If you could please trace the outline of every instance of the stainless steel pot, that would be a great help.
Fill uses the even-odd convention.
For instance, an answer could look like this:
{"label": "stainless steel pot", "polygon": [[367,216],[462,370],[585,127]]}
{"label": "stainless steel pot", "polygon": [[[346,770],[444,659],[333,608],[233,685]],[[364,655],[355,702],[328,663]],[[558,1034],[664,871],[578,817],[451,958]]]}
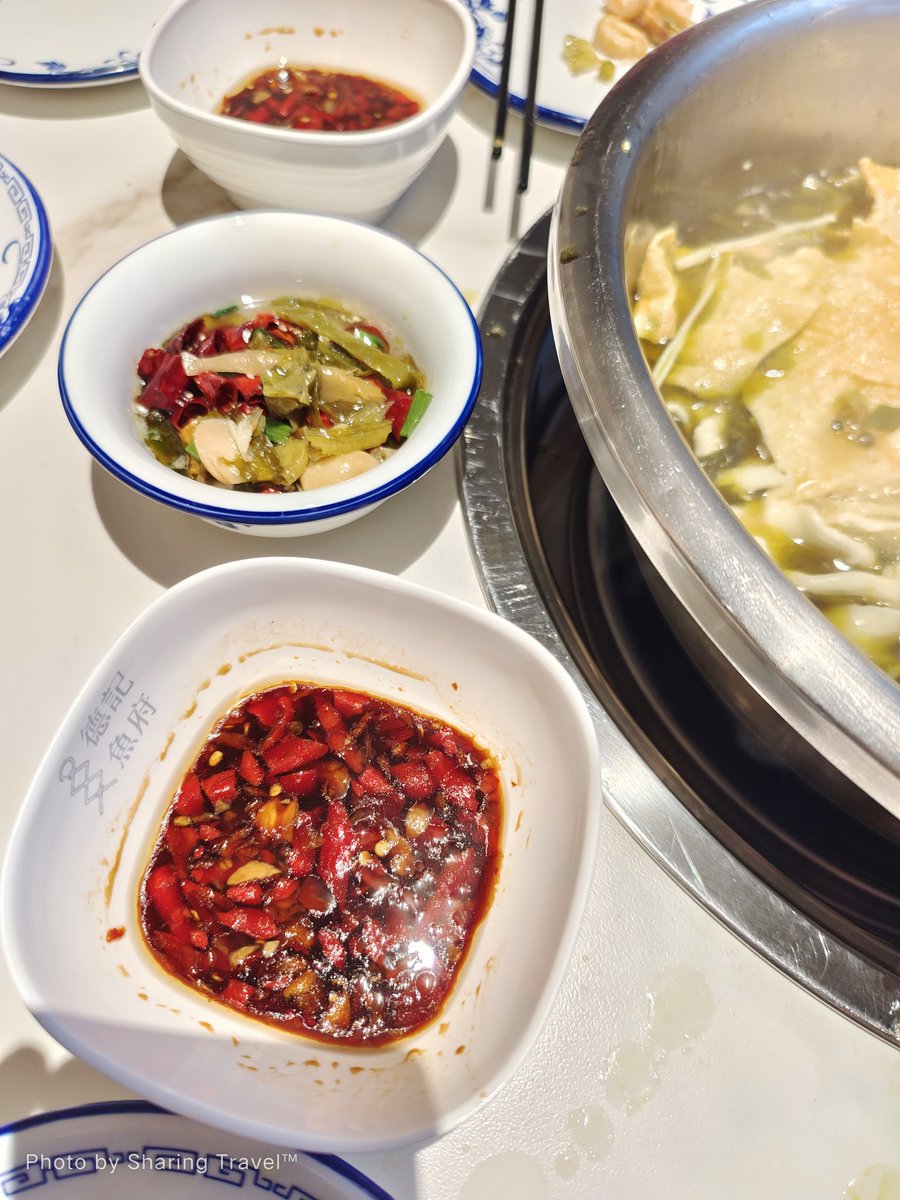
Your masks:
{"label": "stainless steel pot", "polygon": [[695,225],[755,187],[795,180],[814,170],[843,167],[865,156],[900,164],[900,122],[896,117],[900,30],[900,5],[894,0],[759,0],[695,27],[639,63],[601,104],[580,139],[558,201],[550,244],[549,285],[554,334],[567,388],[597,466],[670,599],[673,622],[719,688],[758,730],[775,731],[804,774],[820,772],[823,790],[893,836],[900,837],[900,689],[873,666],[791,585],[748,535],[709,481],[671,421],[650,377],[630,319],[629,298],[647,231],[662,224]]}

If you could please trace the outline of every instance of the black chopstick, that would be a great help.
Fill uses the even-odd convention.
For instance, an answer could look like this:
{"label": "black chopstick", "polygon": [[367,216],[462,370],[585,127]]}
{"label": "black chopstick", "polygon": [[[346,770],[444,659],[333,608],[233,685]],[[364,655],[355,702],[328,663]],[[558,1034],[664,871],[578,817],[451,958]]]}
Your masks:
{"label": "black chopstick", "polygon": [[543,15],[543,0],[536,0],[533,19],[525,113],[518,186],[518,193],[524,193],[528,187],[534,134],[538,69]]}
{"label": "black chopstick", "polygon": [[512,58],[513,40],[516,10],[516,0],[508,0],[507,20],[497,100],[496,116],[492,152],[492,160],[500,159],[503,149],[508,108],[510,66]]}

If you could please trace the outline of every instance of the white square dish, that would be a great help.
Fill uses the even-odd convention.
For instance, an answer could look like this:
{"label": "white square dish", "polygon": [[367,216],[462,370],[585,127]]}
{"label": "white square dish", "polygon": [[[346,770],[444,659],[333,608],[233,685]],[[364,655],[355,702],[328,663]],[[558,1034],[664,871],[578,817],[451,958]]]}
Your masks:
{"label": "white square dish", "polygon": [[[501,618],[390,576],[346,565],[280,558],[234,563],[199,574],[170,589],[135,622],[104,659],[69,712],[40,768],[13,833],[3,887],[4,939],[14,978],[34,1016],[65,1046],[124,1085],[184,1115],[273,1144],[319,1150],[366,1151],[442,1134],[482,1104],[520,1062],[547,1016],[574,942],[591,875],[601,804],[596,735],[574,681],[540,644]],[[370,692],[446,721],[471,736],[498,759],[503,799],[499,876],[493,899],[438,1018],[410,1035],[380,1047],[323,1044],[245,1017],[166,974],[143,943],[138,908],[140,882],[169,802],[211,728],[241,697],[290,678]],[[125,936],[107,941],[107,930],[121,927]]]}

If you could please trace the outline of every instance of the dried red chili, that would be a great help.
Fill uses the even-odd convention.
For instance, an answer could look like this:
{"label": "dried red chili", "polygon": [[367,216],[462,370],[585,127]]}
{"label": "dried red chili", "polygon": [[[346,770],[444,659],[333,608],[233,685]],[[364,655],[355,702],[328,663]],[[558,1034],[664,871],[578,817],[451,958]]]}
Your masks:
{"label": "dried red chili", "polygon": [[224,718],[207,741],[169,809],[142,883],[140,902],[141,927],[154,954],[168,971],[246,1014],[325,1040],[377,1044],[405,1035],[434,1017],[444,1002],[473,932],[488,904],[496,872],[500,805],[499,778],[484,753],[470,738],[442,723],[368,694],[287,683],[250,697]]}
{"label": "dried red chili", "polygon": [[421,103],[395,87],[363,75],[292,66],[269,68],[222,101],[221,114],[256,123],[310,131],[351,132],[384,127],[407,119],[421,110]]}

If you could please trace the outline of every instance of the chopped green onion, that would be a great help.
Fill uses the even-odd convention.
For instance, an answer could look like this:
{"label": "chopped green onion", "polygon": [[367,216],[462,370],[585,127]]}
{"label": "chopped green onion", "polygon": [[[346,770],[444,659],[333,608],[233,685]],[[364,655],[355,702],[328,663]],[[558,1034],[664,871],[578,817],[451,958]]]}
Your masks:
{"label": "chopped green onion", "polygon": [[361,425],[338,424],[326,429],[306,428],[304,432],[305,438],[312,448],[325,456],[348,453],[354,450],[371,450],[383,445],[391,431],[391,423],[385,419]]}
{"label": "chopped green onion", "polygon": [[185,450],[188,455],[197,461],[200,461],[194,441],[193,440],[184,446]]}
{"label": "chopped green onion", "polygon": [[234,304],[216,311],[210,315],[214,318],[220,318],[230,314],[238,310],[238,306]]}
{"label": "chopped green onion", "polygon": [[386,346],[383,340],[372,333],[359,326],[353,326],[353,336],[368,346],[373,346],[383,352],[386,352]]}
{"label": "chopped green onion", "polygon": [[408,438],[418,425],[432,399],[432,394],[418,388],[414,394],[413,400],[400,432],[400,437]]}
{"label": "chopped green onion", "polygon": [[291,436],[292,428],[289,423],[267,418],[265,424],[265,434],[272,443],[277,445],[282,444],[288,440]]}

